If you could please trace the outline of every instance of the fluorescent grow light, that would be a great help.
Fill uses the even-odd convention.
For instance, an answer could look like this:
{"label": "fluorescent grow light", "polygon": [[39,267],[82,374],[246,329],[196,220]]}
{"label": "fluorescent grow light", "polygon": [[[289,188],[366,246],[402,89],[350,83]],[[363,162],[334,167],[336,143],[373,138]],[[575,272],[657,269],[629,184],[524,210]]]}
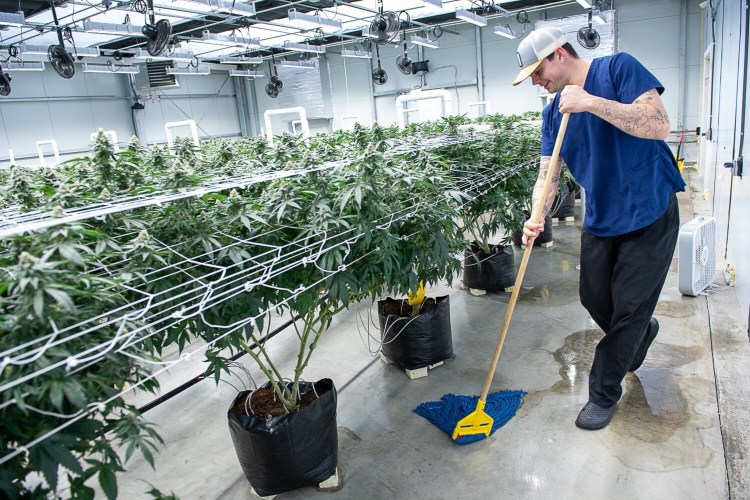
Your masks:
{"label": "fluorescent grow light", "polygon": [[47,55],[49,47],[44,45],[28,45],[22,42],[19,47],[18,54],[35,55]]}
{"label": "fluorescent grow light", "polygon": [[281,67],[300,68],[309,69],[313,69],[317,67],[314,61],[280,61],[277,65]]}
{"label": "fluorescent grow light", "polygon": [[457,8],[455,13],[455,17],[475,25],[482,27],[487,26],[487,19],[472,12],[468,10],[461,8]]}
{"label": "fluorescent grow light", "polygon": [[111,73],[134,74],[139,74],[140,70],[137,66],[129,65],[124,65],[120,66],[112,64],[99,64],[83,63],[83,72],[88,73]]}
{"label": "fluorescent grow light", "polygon": [[167,55],[167,53],[163,53],[157,56],[153,56],[143,49],[137,49],[134,58],[141,60],[166,60],[185,61],[189,62],[193,60],[195,56],[192,52],[187,52],[181,53],[175,52]]}
{"label": "fluorescent grow light", "polygon": [[176,75],[184,75],[201,76],[205,76],[210,74],[210,68],[206,67],[187,67],[183,68],[167,67],[166,72],[167,74]]}
{"label": "fluorescent grow light", "polygon": [[229,76],[234,77],[259,78],[267,76],[263,71],[245,70],[229,69]]}
{"label": "fluorescent grow light", "polygon": [[208,42],[231,47],[240,47],[257,48],[261,47],[260,40],[259,38],[246,38],[235,34],[227,35],[212,33],[208,31],[204,31],[202,35],[202,40]]}
{"label": "fluorescent grow light", "polygon": [[75,56],[84,57],[98,57],[101,55],[99,49],[96,47],[76,47],[71,53]]}
{"label": "fluorescent grow light", "polygon": [[512,30],[509,25],[501,26],[503,25],[498,25],[494,27],[494,33],[503,37],[515,40],[516,36]]}
{"label": "fluorescent grow light", "polygon": [[241,65],[260,64],[264,61],[262,57],[254,57],[232,56],[220,56],[218,61],[222,64],[234,64]]}
{"label": "fluorescent grow light", "polygon": [[25,17],[23,12],[21,11],[15,13],[10,13],[0,12],[0,26],[15,27],[23,27],[25,24]]}
{"label": "fluorescent grow light", "polygon": [[288,50],[297,52],[318,53],[318,54],[327,52],[324,45],[316,45],[304,43],[295,43],[287,41],[284,41],[283,47]]}
{"label": "fluorescent grow light", "polygon": [[592,20],[596,21],[597,23],[601,25],[605,25],[607,23],[606,19],[603,14],[599,9],[593,9],[592,12]]}
{"label": "fluorescent grow light", "polygon": [[342,57],[344,57],[370,59],[372,58],[372,54],[370,51],[360,50],[354,50],[342,49],[341,53]]}
{"label": "fluorescent grow light", "polygon": [[43,62],[20,62],[8,61],[3,64],[3,70],[8,71],[44,71],[45,67]]}
{"label": "fluorescent grow light", "polygon": [[301,28],[321,28],[323,31],[330,32],[342,31],[342,21],[334,19],[329,19],[321,15],[316,15],[299,12],[295,9],[288,9],[288,15],[289,21]]}
{"label": "fluorescent grow light", "polygon": [[442,0],[420,0],[422,4],[426,7],[438,9],[442,9],[443,7],[442,2],[443,4]]}
{"label": "fluorescent grow light", "polygon": [[583,7],[588,9],[592,7],[592,3],[591,0],[577,0],[578,3]]}
{"label": "fluorescent grow light", "polygon": [[95,22],[88,20],[83,20],[83,28],[86,33],[93,33],[120,36],[128,36],[134,34],[141,34],[143,26],[135,25],[128,23],[119,24],[113,23],[109,23]]}
{"label": "fluorescent grow light", "polygon": [[246,2],[238,0],[184,0],[188,3],[201,6],[205,11],[207,6],[209,12],[217,12],[240,16],[252,16],[256,14],[254,2]]}
{"label": "fluorescent grow light", "polygon": [[439,40],[430,40],[426,38],[419,36],[415,35],[411,35],[410,40],[412,44],[420,45],[428,48],[439,49]]}

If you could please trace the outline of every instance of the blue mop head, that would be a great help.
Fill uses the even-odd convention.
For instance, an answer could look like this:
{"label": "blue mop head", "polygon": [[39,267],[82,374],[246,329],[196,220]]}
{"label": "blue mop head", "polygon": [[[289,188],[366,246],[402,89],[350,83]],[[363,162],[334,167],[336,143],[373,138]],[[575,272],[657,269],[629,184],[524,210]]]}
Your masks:
{"label": "blue mop head", "polygon": [[[442,430],[452,436],[454,430],[458,422],[476,409],[479,396],[465,396],[450,394],[446,394],[438,401],[433,401],[422,403],[413,411],[428,420]],[[523,391],[506,391],[491,392],[488,396],[484,410],[494,420],[490,435],[507,423],[516,413],[523,403],[523,398],[527,393]],[[460,437],[454,441],[459,444],[466,444],[485,439],[485,434],[478,434]]]}

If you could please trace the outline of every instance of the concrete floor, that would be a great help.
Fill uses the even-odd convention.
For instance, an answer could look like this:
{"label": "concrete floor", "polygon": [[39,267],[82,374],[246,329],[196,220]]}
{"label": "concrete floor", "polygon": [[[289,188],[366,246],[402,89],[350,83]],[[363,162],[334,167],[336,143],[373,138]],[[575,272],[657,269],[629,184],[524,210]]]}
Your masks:
{"label": "concrete floor", "polygon": [[[577,287],[580,226],[555,226],[554,247],[534,251],[491,390],[520,389],[529,392],[517,415],[487,440],[461,447],[431,424],[411,411],[421,402],[439,399],[444,393],[479,394],[510,294],[498,292],[476,297],[455,286],[428,289],[428,295],[450,295],[455,360],[430,371],[428,377],[411,381],[397,367],[384,365],[371,351],[377,348],[357,319],[376,314],[364,306],[340,314],[323,338],[306,374],[308,381],[330,376],[338,387],[339,469],[344,483],[338,491],[318,491],[314,486],[283,494],[276,498],[411,499],[503,498],[544,499],[678,499],[750,498],[750,437],[750,392],[745,384],[750,371],[750,347],[732,288],[708,296],[686,297],[678,293],[676,257],[656,311],[661,328],[641,370],[626,377],[620,408],[608,428],[594,432],[579,430],[573,423],[587,396],[587,377],[596,342],[602,335],[578,301]],[[156,471],[139,457],[132,458],[119,478],[120,498],[146,498],[147,483],[185,499],[231,499],[254,498],[238,464],[227,427],[226,411],[236,391],[227,385],[204,381],[145,414],[167,442],[156,458]],[[161,382],[165,391],[203,371],[198,358],[171,371]],[[293,356],[294,335],[290,330],[271,341],[273,350],[289,367]],[[689,221],[701,208],[690,192],[680,195],[682,223]],[[254,375],[260,371],[243,358]]]}

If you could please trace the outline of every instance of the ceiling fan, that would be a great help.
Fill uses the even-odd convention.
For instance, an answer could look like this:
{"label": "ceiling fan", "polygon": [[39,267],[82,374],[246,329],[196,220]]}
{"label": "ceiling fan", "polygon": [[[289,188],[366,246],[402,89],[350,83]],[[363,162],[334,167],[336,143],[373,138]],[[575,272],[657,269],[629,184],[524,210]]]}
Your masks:
{"label": "ceiling fan", "polygon": [[388,78],[386,71],[382,68],[380,58],[378,45],[375,45],[376,50],[378,66],[374,69],[373,69],[371,77],[373,82],[377,85],[383,85],[387,82]]}
{"label": "ceiling fan", "polygon": [[11,83],[10,85],[11,78],[9,74],[3,72],[0,65],[0,96],[8,96],[11,91]]}

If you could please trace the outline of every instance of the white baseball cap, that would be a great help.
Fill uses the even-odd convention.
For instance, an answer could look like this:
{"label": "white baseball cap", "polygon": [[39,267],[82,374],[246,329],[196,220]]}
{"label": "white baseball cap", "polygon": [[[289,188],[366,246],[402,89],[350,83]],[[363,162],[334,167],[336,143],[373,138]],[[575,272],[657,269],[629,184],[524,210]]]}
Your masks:
{"label": "white baseball cap", "polygon": [[520,42],[517,51],[517,58],[521,70],[513,83],[516,86],[531,75],[537,68],[541,64],[542,60],[567,43],[567,39],[562,30],[556,27],[544,27],[536,29],[532,32]]}

